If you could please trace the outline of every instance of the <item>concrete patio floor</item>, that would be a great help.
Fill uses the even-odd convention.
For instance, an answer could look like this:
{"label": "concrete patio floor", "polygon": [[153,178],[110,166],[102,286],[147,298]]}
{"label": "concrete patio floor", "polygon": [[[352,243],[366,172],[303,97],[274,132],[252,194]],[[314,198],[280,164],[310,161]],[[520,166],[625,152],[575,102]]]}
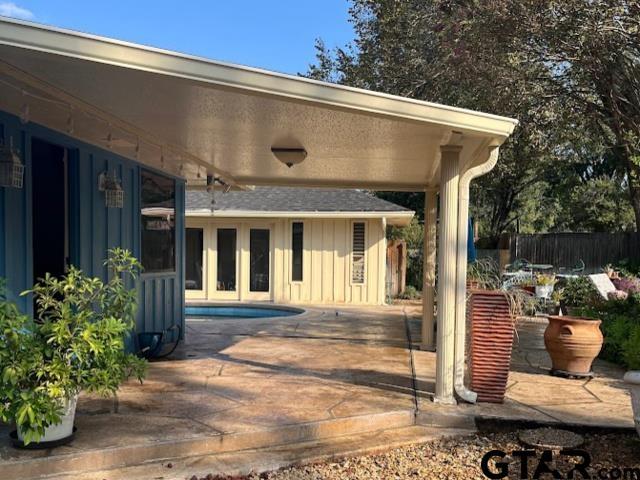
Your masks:
{"label": "concrete patio floor", "polygon": [[[413,350],[420,415],[426,416],[461,417],[478,417],[490,419],[517,420],[545,423],[611,428],[634,428],[633,417],[629,392],[622,380],[625,370],[608,362],[598,359],[593,364],[594,379],[568,379],[548,375],[552,364],[544,346],[543,334],[548,322],[544,317],[519,319],[516,326],[517,334],[514,340],[510,372],[505,401],[501,404],[481,403],[474,405],[464,403],[451,407],[435,405],[432,401],[435,369],[435,353]],[[412,339],[419,338],[421,308],[404,307],[411,324]]]}
{"label": "concrete patio floor", "polygon": [[188,320],[185,344],[168,360],[151,363],[147,380],[141,385],[132,381],[123,386],[114,400],[82,396],[78,407],[76,439],[68,446],[46,451],[22,451],[11,448],[7,439],[8,427],[0,427],[0,471],[12,478],[106,469],[163,459],[189,457],[271,447],[409,427],[419,424],[434,427],[473,428],[475,417],[480,417],[632,428],[633,424],[629,396],[621,381],[623,371],[603,362],[596,362],[596,378],[589,380],[569,380],[548,376],[548,359],[540,338],[545,324],[533,322],[522,323],[514,352],[507,399],[504,405],[481,404],[446,407],[432,404],[436,354],[416,350],[419,340],[419,308],[408,306],[366,308],[327,307],[309,308],[301,315],[274,319]]}

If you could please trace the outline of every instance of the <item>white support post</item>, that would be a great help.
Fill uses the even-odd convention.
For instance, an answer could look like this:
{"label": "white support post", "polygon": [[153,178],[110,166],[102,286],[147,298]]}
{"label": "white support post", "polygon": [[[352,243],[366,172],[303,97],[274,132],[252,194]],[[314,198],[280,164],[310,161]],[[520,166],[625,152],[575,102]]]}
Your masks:
{"label": "white support post", "polygon": [[454,391],[454,353],[456,287],[458,194],[459,180],[459,161],[461,146],[453,145],[441,146],[440,189],[440,207],[438,273],[437,311],[436,377],[435,402],[443,404],[455,404]]}
{"label": "white support post", "polygon": [[435,346],[434,336],[435,330],[435,320],[434,313],[436,273],[436,253],[437,203],[437,192],[433,189],[425,191],[424,228],[423,257],[423,278],[422,301],[423,312],[421,330],[421,350],[435,351]]}

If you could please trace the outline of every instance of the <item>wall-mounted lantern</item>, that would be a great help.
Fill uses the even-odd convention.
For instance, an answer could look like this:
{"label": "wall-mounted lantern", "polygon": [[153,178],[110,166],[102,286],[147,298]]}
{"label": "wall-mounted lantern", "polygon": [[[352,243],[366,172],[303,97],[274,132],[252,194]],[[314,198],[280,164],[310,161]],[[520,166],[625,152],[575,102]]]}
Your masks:
{"label": "wall-mounted lantern", "polygon": [[20,189],[23,187],[24,167],[17,152],[13,149],[12,140],[11,138],[9,146],[4,144],[0,145],[0,187],[7,187]]}
{"label": "wall-mounted lantern", "polygon": [[124,191],[122,188],[120,180],[116,177],[116,173],[114,171],[111,175],[107,172],[103,172],[99,175],[98,182],[98,190],[105,193],[105,204],[107,208],[124,208]]}

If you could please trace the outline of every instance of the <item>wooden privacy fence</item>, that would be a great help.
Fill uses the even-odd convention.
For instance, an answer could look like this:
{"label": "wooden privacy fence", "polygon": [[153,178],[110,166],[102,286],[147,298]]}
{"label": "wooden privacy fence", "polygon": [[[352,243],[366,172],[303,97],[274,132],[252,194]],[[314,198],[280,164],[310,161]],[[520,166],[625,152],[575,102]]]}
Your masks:
{"label": "wooden privacy fence", "polygon": [[532,234],[528,235],[520,234],[510,235],[508,240],[511,260],[523,258],[535,263],[553,264],[556,269],[562,267],[571,267],[581,260],[585,263],[585,271],[590,272],[598,271],[605,265],[627,259],[633,262],[640,262],[640,234],[633,232],[620,232],[618,233],[566,233]]}

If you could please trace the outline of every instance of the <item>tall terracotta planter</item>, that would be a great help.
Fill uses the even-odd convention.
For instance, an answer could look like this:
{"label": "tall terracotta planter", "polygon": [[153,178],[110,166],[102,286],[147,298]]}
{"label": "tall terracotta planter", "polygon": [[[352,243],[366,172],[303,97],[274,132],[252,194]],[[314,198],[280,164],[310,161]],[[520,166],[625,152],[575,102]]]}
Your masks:
{"label": "tall terracotta planter", "polygon": [[508,379],[514,332],[514,325],[511,315],[509,302],[502,291],[471,290],[471,324],[470,359],[471,387],[478,395],[478,401],[482,402],[503,403]]}
{"label": "tall terracotta planter", "polygon": [[600,327],[601,321],[568,316],[549,316],[549,324],[544,333],[545,346],[552,360],[552,368],[551,373],[562,376],[572,376],[583,377],[592,375],[591,367],[594,360],[602,349],[603,337]]}

